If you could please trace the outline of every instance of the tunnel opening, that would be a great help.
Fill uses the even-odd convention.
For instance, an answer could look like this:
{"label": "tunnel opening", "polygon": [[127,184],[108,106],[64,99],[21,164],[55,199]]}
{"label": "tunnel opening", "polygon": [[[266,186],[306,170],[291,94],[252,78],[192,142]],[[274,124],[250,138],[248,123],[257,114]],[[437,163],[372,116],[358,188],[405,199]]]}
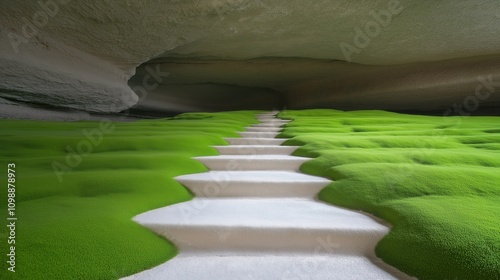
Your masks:
{"label": "tunnel opening", "polygon": [[345,61],[303,58],[269,57],[241,60],[189,57],[159,57],[146,62],[137,67],[135,75],[127,82],[140,98],[138,104],[131,109],[132,112],[158,116],[170,116],[185,112],[208,111],[254,110],[328,108],[343,110],[367,110],[372,109],[415,114],[444,115],[498,115],[500,111],[500,56],[478,56],[474,57],[428,62],[388,65],[371,65],[351,63]]}

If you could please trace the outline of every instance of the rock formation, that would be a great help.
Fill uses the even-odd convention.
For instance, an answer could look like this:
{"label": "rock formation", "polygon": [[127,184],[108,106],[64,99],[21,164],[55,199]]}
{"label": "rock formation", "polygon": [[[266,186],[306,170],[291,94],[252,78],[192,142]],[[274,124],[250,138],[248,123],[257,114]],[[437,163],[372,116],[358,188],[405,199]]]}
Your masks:
{"label": "rock formation", "polygon": [[132,107],[147,112],[169,113],[242,109],[300,108],[323,107],[342,109],[382,109],[398,111],[433,111],[447,114],[450,107],[454,114],[470,114],[487,110],[495,112],[500,106],[500,37],[496,35],[500,25],[500,9],[496,0],[469,1],[465,0],[421,1],[397,0],[365,1],[329,0],[307,2],[296,0],[166,0],[133,1],[87,0],[82,1],[60,0],[24,1],[5,0],[0,5],[0,97],[13,101],[41,104],[90,112],[115,113]]}

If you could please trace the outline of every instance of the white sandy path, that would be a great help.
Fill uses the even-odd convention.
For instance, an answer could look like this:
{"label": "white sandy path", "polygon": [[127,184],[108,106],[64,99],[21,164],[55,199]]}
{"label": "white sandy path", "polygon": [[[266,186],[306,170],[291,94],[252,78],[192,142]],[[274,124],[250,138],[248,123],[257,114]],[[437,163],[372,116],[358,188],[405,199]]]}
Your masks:
{"label": "white sandy path", "polygon": [[173,241],[180,250],[180,255],[163,264],[124,279],[324,279],[411,279],[404,274],[380,261],[374,254],[374,246],[390,230],[387,226],[364,214],[329,205],[315,199],[316,194],[331,181],[324,178],[298,173],[298,167],[309,158],[289,156],[297,147],[279,146],[284,139],[272,139],[280,128],[286,121],[274,119],[275,112],[258,115],[261,124],[253,126],[241,134],[243,138],[228,138],[229,146],[217,146],[221,156],[196,157],[212,171],[180,176],[175,178],[198,196],[194,200],[150,211],[134,217],[136,222]]}

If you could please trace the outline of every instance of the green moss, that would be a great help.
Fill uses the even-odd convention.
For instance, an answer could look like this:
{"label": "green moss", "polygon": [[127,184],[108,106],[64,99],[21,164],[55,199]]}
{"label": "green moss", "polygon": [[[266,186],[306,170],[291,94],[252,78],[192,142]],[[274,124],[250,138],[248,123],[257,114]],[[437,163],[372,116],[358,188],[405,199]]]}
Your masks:
{"label": "green moss", "polygon": [[390,222],[393,226],[392,231],[377,245],[376,252],[383,260],[409,274],[422,279],[500,279],[500,144],[500,117],[438,117],[407,115],[380,111],[362,111],[346,112],[331,110],[284,111],[280,116],[293,119],[280,136],[293,137],[285,144],[302,146],[294,154],[316,158],[302,165],[301,170],[307,173],[331,178],[335,181],[320,192],[319,198],[330,203],[372,213]]}
{"label": "green moss", "polygon": [[[16,252],[16,274],[7,271],[5,262],[7,250],[6,227],[0,232],[4,237],[0,249],[4,257],[4,267],[0,273],[0,279],[115,279],[138,272],[162,263],[176,255],[177,251],[172,244],[132,221],[133,216],[146,211],[191,199],[191,194],[172,178],[178,175],[206,171],[205,167],[190,157],[217,154],[211,145],[225,145],[224,137],[233,137],[251,123],[256,123],[253,112],[209,113],[185,114],[170,120],[147,120],[128,123],[112,123],[108,133],[101,129],[99,122],[75,122],[69,123],[2,120],[0,124],[0,164],[4,170],[0,175],[0,181],[6,183],[7,163],[14,162],[16,166],[16,201],[17,205]],[[7,189],[0,192],[1,207],[0,219],[6,222]],[[99,129],[103,139],[95,135]],[[86,136],[91,133],[94,144]],[[57,167],[58,177],[54,169],[54,161]]]}

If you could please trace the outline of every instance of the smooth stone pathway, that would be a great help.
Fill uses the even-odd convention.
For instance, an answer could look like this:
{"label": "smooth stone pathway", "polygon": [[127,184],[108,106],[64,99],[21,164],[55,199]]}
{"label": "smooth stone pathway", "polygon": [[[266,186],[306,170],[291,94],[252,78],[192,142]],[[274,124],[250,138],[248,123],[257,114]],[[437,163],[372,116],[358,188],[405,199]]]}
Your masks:
{"label": "smooth stone pathway", "polygon": [[239,133],[242,137],[247,138],[264,138],[266,137],[271,138],[275,137],[280,133],[278,132],[241,132]]}
{"label": "smooth stone pathway", "polygon": [[311,159],[309,158],[282,155],[222,155],[218,156],[194,157],[208,167],[211,170],[285,170],[291,170],[298,171],[300,166],[305,162]]}
{"label": "smooth stone pathway", "polygon": [[135,221],[170,240],[179,248],[180,254],[169,262],[123,279],[220,279],[224,280],[245,279],[414,279],[385,264],[374,255],[374,246],[390,230],[387,226],[364,214],[334,206],[315,200],[316,194],[332,181],[324,178],[298,173],[299,167],[310,158],[289,156],[298,147],[280,146],[286,139],[275,139],[282,126],[289,121],[275,118],[276,112],[257,115],[261,123],[250,127],[240,134],[243,138],[227,138],[228,146],[216,146],[220,156],[195,157],[209,168],[209,172],[179,176],[175,179],[191,190],[196,196],[193,200],[146,212],[134,217]]}
{"label": "smooth stone pathway", "polygon": [[210,172],[186,175],[177,177],[176,180],[187,187],[199,197],[210,197],[215,192],[213,182],[217,183],[217,197],[309,197],[313,198],[330,181],[324,178],[288,171],[210,171]]}
{"label": "smooth stone pathway", "polygon": [[312,279],[325,280],[376,280],[399,279],[380,269],[373,269],[373,263],[365,257],[353,256],[344,256],[324,254],[298,254],[292,255],[288,254],[230,255],[218,255],[214,253],[207,255],[196,253],[181,253],[173,259],[162,265],[141,273],[137,278],[132,277],[129,279],[170,280],[192,279],[229,280],[266,280],[271,279],[308,280]]}
{"label": "smooth stone pathway", "polygon": [[263,138],[262,138],[226,138],[226,141],[231,145],[280,145],[286,141],[286,139]]}
{"label": "smooth stone pathway", "polygon": [[246,155],[263,154],[272,155],[289,155],[299,147],[293,146],[286,146],[264,145],[239,145],[237,146],[214,146],[218,152],[222,155],[235,155],[233,154]]}
{"label": "smooth stone pathway", "polygon": [[329,249],[333,254],[360,255],[370,254],[376,243],[389,231],[386,227],[365,216],[355,212],[334,207],[308,199],[231,199],[201,198],[196,201],[192,201],[145,213],[135,217],[142,225],[167,238],[171,235],[176,236],[175,244],[182,251],[200,251],[205,250],[251,252],[307,252],[313,254],[315,249],[319,246],[318,239],[326,242],[334,240]]}
{"label": "smooth stone pathway", "polygon": [[264,128],[254,127],[248,127],[247,130],[247,132],[278,132],[282,130],[282,128],[278,127],[268,127]]}

